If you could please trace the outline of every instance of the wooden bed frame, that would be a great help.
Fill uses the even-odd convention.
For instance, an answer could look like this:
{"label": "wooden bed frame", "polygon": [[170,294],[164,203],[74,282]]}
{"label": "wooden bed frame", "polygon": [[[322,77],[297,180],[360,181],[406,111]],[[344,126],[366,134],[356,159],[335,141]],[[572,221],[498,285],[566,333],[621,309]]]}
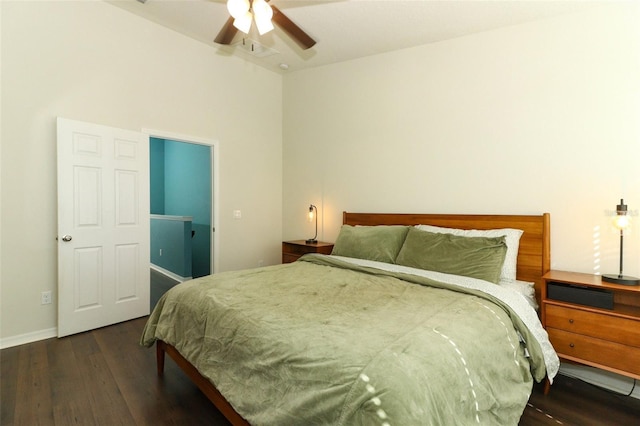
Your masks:
{"label": "wooden bed frame", "polygon": [[[550,270],[550,215],[546,213],[539,215],[457,215],[435,214],[359,213],[343,212],[343,224],[352,225],[413,225],[422,224],[461,229],[476,229],[485,230],[489,229],[510,228],[520,229],[524,231],[520,241],[517,265],[517,279],[534,283],[536,297],[539,304],[543,275]],[[233,426],[250,425],[231,405],[209,380],[200,374],[196,368],[188,361],[172,346],[158,339],[156,343],[157,373],[159,377],[163,377],[165,354],[168,354],[185,373],[201,390]]]}

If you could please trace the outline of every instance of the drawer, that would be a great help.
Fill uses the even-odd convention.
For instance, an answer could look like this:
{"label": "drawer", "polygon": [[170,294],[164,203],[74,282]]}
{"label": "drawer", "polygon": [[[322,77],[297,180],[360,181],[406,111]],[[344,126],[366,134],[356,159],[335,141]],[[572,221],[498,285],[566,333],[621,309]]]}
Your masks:
{"label": "drawer", "polygon": [[298,257],[304,254],[308,253],[315,252],[315,247],[310,245],[310,246],[301,245],[297,244],[293,244],[283,243],[283,252],[285,252],[289,254],[296,254],[299,256]]}
{"label": "drawer", "polygon": [[295,244],[283,242],[282,247],[282,252],[290,254],[296,254],[300,256],[307,253],[313,253],[330,254],[334,245],[317,245],[311,244],[307,245],[303,244]]}
{"label": "drawer", "polygon": [[545,326],[570,332],[589,336],[640,348],[640,319],[636,320],[623,318],[600,313],[547,304],[545,306]]}
{"label": "drawer", "polygon": [[301,257],[299,256],[301,255],[296,255],[288,253],[283,253],[282,256],[282,263],[290,263],[294,262]]}
{"label": "drawer", "polygon": [[586,361],[606,369],[608,367],[625,372],[640,376],[640,348],[620,344],[609,341],[586,336],[552,328],[547,329],[552,344],[558,355],[579,361]]}

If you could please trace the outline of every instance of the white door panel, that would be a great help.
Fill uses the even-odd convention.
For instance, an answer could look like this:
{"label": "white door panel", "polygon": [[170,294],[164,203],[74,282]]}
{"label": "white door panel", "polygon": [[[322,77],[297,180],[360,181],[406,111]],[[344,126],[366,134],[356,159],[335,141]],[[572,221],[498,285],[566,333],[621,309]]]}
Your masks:
{"label": "white door panel", "polygon": [[[147,315],[149,311],[149,174],[148,143],[141,133],[81,122],[58,118],[58,264],[59,272],[58,295],[58,337],[76,333]],[[66,242],[64,236],[70,236],[70,240]]]}

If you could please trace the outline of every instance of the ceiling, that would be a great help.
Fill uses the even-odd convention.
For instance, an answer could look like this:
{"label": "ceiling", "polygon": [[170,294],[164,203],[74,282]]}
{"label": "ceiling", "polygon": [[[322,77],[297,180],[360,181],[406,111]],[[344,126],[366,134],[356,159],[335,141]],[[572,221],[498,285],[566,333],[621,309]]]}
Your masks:
{"label": "ceiling", "polygon": [[229,17],[225,0],[145,0],[104,0],[109,3],[212,46],[214,54],[240,56],[263,67],[278,72],[289,72],[444,40],[576,11],[603,2],[586,0],[348,0],[271,0],[280,10],[318,42],[315,46],[303,51],[278,27],[269,33],[259,37],[254,24],[248,38],[258,43],[254,46],[258,56],[252,55],[242,48],[242,33],[238,32],[231,46],[222,46],[212,42]]}

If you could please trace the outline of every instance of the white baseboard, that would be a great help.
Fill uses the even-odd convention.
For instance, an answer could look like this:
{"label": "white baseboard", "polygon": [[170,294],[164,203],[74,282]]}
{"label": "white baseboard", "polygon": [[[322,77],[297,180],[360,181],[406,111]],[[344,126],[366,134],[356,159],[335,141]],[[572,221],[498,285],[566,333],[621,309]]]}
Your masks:
{"label": "white baseboard", "polygon": [[152,269],[172,279],[181,283],[192,279],[192,277],[184,277],[176,274],[159,266],[154,264],[150,264],[151,269]]}
{"label": "white baseboard", "polygon": [[57,327],[52,328],[28,333],[20,335],[8,337],[0,339],[0,349],[3,349],[25,344],[47,339],[57,337]]}
{"label": "white baseboard", "polygon": [[[3,349],[21,345],[47,339],[57,337],[57,327],[36,331],[20,335],[12,336],[0,339],[0,349]],[[193,278],[191,277],[182,277],[172,272],[153,264],[152,263],[151,268],[177,281],[183,282]]]}
{"label": "white baseboard", "polygon": [[566,363],[561,363],[559,373],[566,376],[582,380],[586,382],[594,385],[620,394],[627,395],[633,390],[630,396],[635,398],[640,399],[640,381],[634,386],[634,379],[592,367],[582,365]]}

